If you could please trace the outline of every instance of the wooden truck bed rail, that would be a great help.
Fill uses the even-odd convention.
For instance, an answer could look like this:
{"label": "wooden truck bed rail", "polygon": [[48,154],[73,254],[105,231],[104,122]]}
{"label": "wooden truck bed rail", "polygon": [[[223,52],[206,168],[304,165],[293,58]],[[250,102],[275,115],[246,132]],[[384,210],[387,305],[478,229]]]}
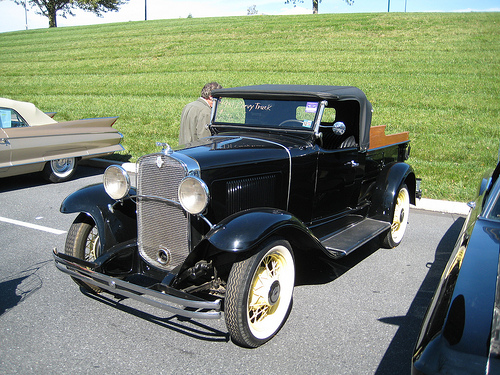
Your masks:
{"label": "wooden truck bed rail", "polygon": [[387,146],[392,144],[396,144],[410,141],[409,140],[409,132],[403,132],[395,134],[386,135],[385,132],[386,125],[381,125],[379,126],[372,126],[370,129],[370,143],[369,150]]}

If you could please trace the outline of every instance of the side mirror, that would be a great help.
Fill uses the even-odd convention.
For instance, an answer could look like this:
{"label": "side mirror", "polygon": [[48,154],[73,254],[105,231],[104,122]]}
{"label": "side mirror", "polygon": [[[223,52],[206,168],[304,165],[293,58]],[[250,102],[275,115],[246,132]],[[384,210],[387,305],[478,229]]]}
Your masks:
{"label": "side mirror", "polygon": [[345,133],[346,129],[346,125],[342,122],[338,121],[340,122],[335,122],[332,127],[332,130],[333,134],[338,135],[342,135]]}

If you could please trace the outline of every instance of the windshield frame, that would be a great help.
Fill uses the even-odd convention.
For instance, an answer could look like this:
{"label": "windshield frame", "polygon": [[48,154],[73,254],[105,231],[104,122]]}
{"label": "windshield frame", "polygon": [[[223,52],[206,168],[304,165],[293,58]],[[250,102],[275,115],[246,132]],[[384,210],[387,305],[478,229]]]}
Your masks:
{"label": "windshield frame", "polygon": [[[484,218],[498,222],[500,222],[500,177],[495,175],[493,172],[493,177],[497,179],[491,182],[492,184],[491,190],[488,193],[488,197],[487,202],[482,215]],[[499,162],[496,169],[500,168],[500,164]]]}
{"label": "windshield frame", "polygon": [[[213,103],[211,121],[211,126],[218,128],[236,129],[235,128],[248,130],[283,131],[287,132],[291,131],[295,132],[311,134],[318,134],[320,124],[324,109],[327,104],[326,100],[302,99],[293,98],[288,100],[280,98],[271,98],[261,99],[238,97],[219,97],[213,99]],[[314,118],[301,120],[295,119],[290,119],[298,122],[302,121],[302,126],[280,126],[284,121],[279,124],[265,123],[252,123],[228,122],[218,121],[217,115],[217,111],[221,109],[219,106],[223,100],[241,100],[246,104],[241,108],[250,108],[248,102],[255,102],[255,104],[266,103],[268,104],[273,102],[280,103],[295,103],[296,105],[295,109],[299,108],[299,104],[304,104],[305,109],[311,104],[311,108],[315,108]],[[247,121],[247,116],[248,112],[245,112],[245,121]]]}

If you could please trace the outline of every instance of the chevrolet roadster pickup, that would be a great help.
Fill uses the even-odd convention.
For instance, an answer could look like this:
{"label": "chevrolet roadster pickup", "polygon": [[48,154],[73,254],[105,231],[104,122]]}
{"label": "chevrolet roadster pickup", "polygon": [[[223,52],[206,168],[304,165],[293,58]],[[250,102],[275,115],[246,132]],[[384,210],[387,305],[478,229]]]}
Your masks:
{"label": "chevrolet roadster pickup", "polygon": [[131,186],[129,174],[120,166],[109,166],[104,175],[104,183],[83,188],[65,199],[61,207],[62,213],[79,213],[69,230],[64,252],[53,251],[56,267],[69,275],[82,287],[94,292],[108,291],[113,294],[133,298],[164,309],[179,316],[197,319],[219,318],[223,310],[228,332],[233,342],[244,347],[256,347],[271,339],[283,325],[291,309],[296,267],[300,266],[300,260],[322,254],[334,259],[346,256],[373,239],[390,248],[400,245],[406,229],[410,205],[418,196],[417,180],[411,167],[405,163],[410,153],[408,132],[385,136],[385,126],[371,127],[372,106],[362,91],[353,87],[294,85],[260,85],[213,90],[214,103],[210,124],[211,136],[175,149],[164,144],[161,152],[143,156],[137,163],[136,185]]}

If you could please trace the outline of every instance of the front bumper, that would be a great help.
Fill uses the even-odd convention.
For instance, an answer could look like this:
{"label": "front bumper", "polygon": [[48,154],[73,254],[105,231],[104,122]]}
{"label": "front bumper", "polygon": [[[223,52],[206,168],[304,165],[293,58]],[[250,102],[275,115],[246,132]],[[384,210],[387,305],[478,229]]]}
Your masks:
{"label": "front bumper", "polygon": [[95,271],[100,265],[93,262],[89,262],[58,252],[54,249],[53,254],[56,267],[61,271],[69,275],[86,283],[108,291],[111,293],[134,299],[150,305],[184,317],[198,319],[217,319],[221,317],[221,300],[208,301],[193,295],[176,289],[164,284],[158,283],[151,287],[145,287]]}

